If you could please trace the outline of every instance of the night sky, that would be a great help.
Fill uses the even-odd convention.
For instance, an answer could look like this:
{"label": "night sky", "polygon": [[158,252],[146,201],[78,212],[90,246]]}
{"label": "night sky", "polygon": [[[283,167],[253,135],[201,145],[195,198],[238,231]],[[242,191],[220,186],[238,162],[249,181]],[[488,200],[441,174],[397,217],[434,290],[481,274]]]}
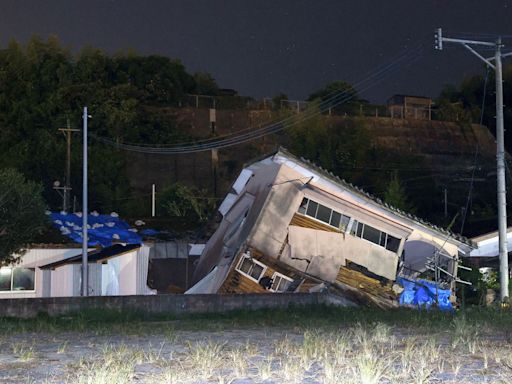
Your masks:
{"label": "night sky", "polygon": [[34,33],[44,38],[55,33],[62,43],[75,51],[88,44],[113,52],[131,48],[142,54],[160,54],[180,59],[190,72],[205,71],[211,73],[221,87],[237,89],[240,94],[255,97],[271,97],[282,91],[292,99],[302,99],[331,81],[340,80],[356,83],[406,49],[423,42],[425,51],[413,64],[401,68],[362,95],[373,102],[383,102],[391,95],[397,93],[436,96],[445,83],[458,83],[466,74],[483,73],[483,65],[463,47],[451,45],[440,53],[433,48],[433,30],[441,25],[447,36],[467,36],[475,34],[498,34],[509,35],[506,41],[512,49],[512,0],[378,1],[374,0],[334,1],[311,0],[307,1],[279,0],[257,1],[226,0],[180,1],[158,0],[81,1],[65,0],[0,0],[0,45],[4,48],[12,37],[24,43]]}

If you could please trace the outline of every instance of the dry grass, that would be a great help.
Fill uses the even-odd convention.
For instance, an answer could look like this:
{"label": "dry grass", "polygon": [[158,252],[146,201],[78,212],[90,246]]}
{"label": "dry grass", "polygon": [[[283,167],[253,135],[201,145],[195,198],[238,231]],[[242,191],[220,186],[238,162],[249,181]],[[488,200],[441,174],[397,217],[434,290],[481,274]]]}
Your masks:
{"label": "dry grass", "polygon": [[[179,324],[157,328],[148,324],[148,334],[140,324],[133,328],[136,332],[120,333],[118,328],[90,333],[81,345],[76,341],[84,337],[82,332],[70,333],[70,341],[48,337],[46,341],[52,344],[45,350],[51,350],[56,359],[75,359],[65,365],[64,370],[48,378],[36,377],[33,382],[94,384],[153,383],[187,384],[192,383],[345,383],[349,384],[404,383],[463,383],[470,382],[505,383],[512,382],[512,347],[510,334],[507,330],[480,324],[469,316],[455,316],[436,327],[405,326],[375,319],[349,323],[338,321],[316,326],[313,322],[304,326],[232,325],[212,324],[206,329],[180,329]],[[27,332],[25,340],[22,333],[17,335],[15,343],[5,335],[0,348],[0,362],[8,356],[18,365],[26,377],[34,377],[30,367],[42,364],[40,346],[31,340],[39,340]],[[0,382],[10,382],[5,380],[0,376]]]}

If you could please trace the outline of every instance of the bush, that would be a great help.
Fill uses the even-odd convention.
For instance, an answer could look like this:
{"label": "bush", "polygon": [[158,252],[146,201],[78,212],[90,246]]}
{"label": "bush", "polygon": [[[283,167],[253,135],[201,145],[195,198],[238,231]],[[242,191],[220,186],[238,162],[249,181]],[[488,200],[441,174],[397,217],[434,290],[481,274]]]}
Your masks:
{"label": "bush", "polygon": [[159,208],[159,212],[162,212],[164,216],[171,217],[181,217],[193,220],[197,220],[202,222],[206,221],[210,213],[214,207],[213,199],[207,196],[206,191],[202,191],[188,187],[180,183],[175,183],[165,187],[159,195],[158,202]]}

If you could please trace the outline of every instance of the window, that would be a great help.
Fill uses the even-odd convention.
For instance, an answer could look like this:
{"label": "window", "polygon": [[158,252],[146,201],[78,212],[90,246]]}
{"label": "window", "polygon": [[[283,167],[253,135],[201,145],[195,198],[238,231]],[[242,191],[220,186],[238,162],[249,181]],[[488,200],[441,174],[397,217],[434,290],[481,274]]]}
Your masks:
{"label": "window", "polygon": [[397,238],[390,235],[387,235],[387,238],[386,249],[396,253],[398,250],[400,243],[400,239]]}
{"label": "window", "polygon": [[35,268],[20,268],[2,267],[0,270],[0,291],[6,292],[7,291],[33,291],[35,286],[34,284],[35,276]]}
{"label": "window", "polygon": [[317,212],[316,218],[319,220],[324,222],[330,224],[330,220],[332,211],[331,209],[326,207],[322,205],[319,205]]}
{"label": "window", "polygon": [[317,218],[316,217],[316,214],[318,206],[318,203],[315,202],[310,200],[308,204],[308,209],[307,207],[306,215]]}
{"label": "window", "polygon": [[[348,225],[351,219],[350,217],[305,197],[302,201],[298,210],[298,213],[308,216],[329,225],[342,231],[346,231]],[[397,252],[400,244],[400,239],[392,236],[369,225],[354,220],[350,229],[350,234],[357,237],[364,239],[382,247],[392,252]]]}
{"label": "window", "polygon": [[244,254],[240,260],[236,269],[240,273],[258,282],[263,275],[267,267],[265,265],[245,254]]}
{"label": "window", "polygon": [[380,231],[373,227],[366,225],[364,229],[364,230],[362,238],[376,244],[380,244],[381,231]]}
{"label": "window", "polygon": [[356,221],[354,221],[350,231],[350,234],[364,239],[380,246],[392,252],[397,252],[400,244],[400,239],[390,235],[373,227],[363,223]]}
{"label": "window", "polygon": [[272,285],[270,289],[271,291],[278,292],[285,292],[293,280],[293,279],[290,278],[284,275],[277,272],[274,272],[274,273],[272,277]]}
{"label": "window", "polygon": [[344,232],[351,218],[332,209],[307,198],[304,198],[301,203],[298,212],[302,214],[313,218],[338,229]]}

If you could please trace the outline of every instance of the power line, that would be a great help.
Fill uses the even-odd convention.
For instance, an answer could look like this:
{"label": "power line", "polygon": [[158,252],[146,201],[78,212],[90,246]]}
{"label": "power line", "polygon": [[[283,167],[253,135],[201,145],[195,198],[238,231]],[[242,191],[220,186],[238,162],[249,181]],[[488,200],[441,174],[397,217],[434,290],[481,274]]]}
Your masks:
{"label": "power line", "polygon": [[[395,69],[394,67],[398,66],[400,61],[408,59],[413,55],[418,55],[423,49],[423,42],[421,41],[412,47],[404,50],[388,63],[384,65],[375,71],[370,72],[361,80],[352,87],[355,88],[361,85],[375,77]],[[173,148],[182,146],[197,145],[203,143],[215,142],[232,137],[237,137],[244,132],[255,132],[255,127],[249,127],[244,129],[211,138],[197,140],[187,142],[177,143],[170,145],[147,144],[141,143],[124,143],[125,145],[144,146],[159,148]],[[317,106],[321,108],[335,106],[330,104],[337,101],[342,97],[343,98],[353,96],[353,94],[345,90],[334,90],[322,97],[324,98]],[[283,119],[278,119],[272,122],[267,123],[265,127],[256,128],[256,131],[262,130],[271,126],[286,122],[295,119],[294,115]],[[368,89],[367,86],[364,90]]]}
{"label": "power line", "polygon": [[[149,147],[145,145],[123,144],[117,143],[110,139],[94,135],[90,136],[99,141],[123,150],[146,153],[161,154],[173,154],[198,152],[207,150],[227,147],[240,144],[260,138],[283,130],[287,127],[296,125],[314,117],[324,112],[329,108],[334,107],[350,100],[354,97],[354,94],[345,92],[338,92],[333,96],[325,99],[317,105],[315,109],[311,108],[299,117],[292,116],[258,129],[248,128],[235,133],[226,135],[222,138],[218,137],[197,142],[187,145],[180,144],[169,147]],[[392,71],[406,64],[409,64],[418,59],[423,50],[423,45],[419,43],[416,47],[409,50],[404,54],[360,81],[353,88],[360,93],[374,86],[381,81]]]}

